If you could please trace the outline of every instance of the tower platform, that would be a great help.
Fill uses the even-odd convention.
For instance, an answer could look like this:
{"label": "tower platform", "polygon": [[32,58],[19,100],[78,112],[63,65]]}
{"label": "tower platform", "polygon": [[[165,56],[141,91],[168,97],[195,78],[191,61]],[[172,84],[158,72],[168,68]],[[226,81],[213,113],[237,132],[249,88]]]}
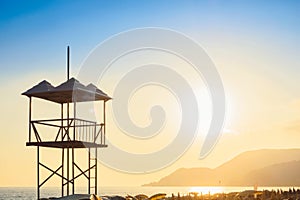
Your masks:
{"label": "tower platform", "polygon": [[76,141],[45,141],[43,142],[28,142],[27,141],[26,146],[37,146],[42,147],[59,148],[104,148],[108,146],[104,144],[99,144],[90,142]]}

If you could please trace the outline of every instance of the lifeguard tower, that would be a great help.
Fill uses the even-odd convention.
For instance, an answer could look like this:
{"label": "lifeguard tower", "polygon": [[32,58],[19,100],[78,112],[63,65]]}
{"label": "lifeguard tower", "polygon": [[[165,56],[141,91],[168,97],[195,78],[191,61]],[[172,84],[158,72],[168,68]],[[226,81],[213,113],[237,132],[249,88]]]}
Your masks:
{"label": "lifeguard tower", "polygon": [[[105,140],[105,122],[106,102],[111,99],[108,95],[94,85],[90,84],[86,86],[82,84],[74,78],[69,79],[69,46],[67,52],[67,81],[55,87],[45,80],[36,85],[22,94],[29,97],[29,137],[26,146],[37,146],[37,198],[40,199],[40,189],[47,181],[55,175],[61,178],[61,196],[69,195],[75,193],[75,187],[76,179],[82,176],[86,177],[88,183],[87,190],[87,194],[97,194],[97,152],[98,148],[103,148],[107,147]],[[61,111],[56,119],[32,119],[33,98],[37,98],[55,103],[59,106]],[[85,119],[81,119],[76,116],[76,106],[81,102],[92,102],[99,100],[103,107],[102,112],[102,122],[91,121]],[[56,148],[61,149],[61,158],[57,158],[61,163],[57,168],[52,169],[40,160],[40,148]],[[81,169],[75,158],[75,149],[87,148],[87,169]],[[45,168],[46,170],[50,171],[50,175],[45,179],[41,181],[40,172],[41,168]],[[51,129],[52,136],[49,139],[49,131],[47,131],[47,139],[44,139],[44,132],[47,128]],[[70,109],[73,109],[72,116],[70,116]]]}

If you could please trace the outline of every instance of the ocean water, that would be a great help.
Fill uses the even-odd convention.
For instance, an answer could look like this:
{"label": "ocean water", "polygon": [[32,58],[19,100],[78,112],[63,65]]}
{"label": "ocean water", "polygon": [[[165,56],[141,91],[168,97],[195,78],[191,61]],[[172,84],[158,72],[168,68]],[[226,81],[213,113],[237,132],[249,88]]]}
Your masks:
{"label": "ocean water", "polygon": [[[98,195],[103,196],[107,195],[108,196],[118,195],[125,196],[128,194],[130,195],[145,194],[149,196],[158,193],[166,193],[168,197],[173,194],[177,195],[179,192],[181,196],[187,194],[190,192],[197,192],[200,194],[208,194],[221,193],[238,192],[246,190],[253,190],[253,187],[206,187],[200,186],[202,187],[102,187],[98,188]],[[32,200],[36,199],[36,187],[0,187],[0,200]],[[50,187],[46,187],[41,189],[41,198],[46,197],[59,197],[61,193],[60,188]],[[274,190],[281,189],[286,191],[293,187],[258,187],[258,190]],[[75,193],[87,193],[87,189],[82,187],[78,187]],[[295,189],[300,189],[300,187],[295,187]]]}

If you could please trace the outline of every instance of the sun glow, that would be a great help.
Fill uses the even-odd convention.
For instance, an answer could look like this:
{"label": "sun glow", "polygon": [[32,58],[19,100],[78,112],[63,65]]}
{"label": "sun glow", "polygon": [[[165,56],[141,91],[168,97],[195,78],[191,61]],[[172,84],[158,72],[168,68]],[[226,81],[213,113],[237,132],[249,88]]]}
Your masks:
{"label": "sun glow", "polygon": [[224,133],[232,133],[234,132],[231,127],[233,126],[237,118],[237,116],[238,112],[237,112],[235,95],[231,92],[227,90],[226,93],[226,107],[225,122]]}
{"label": "sun glow", "polygon": [[196,187],[192,187],[189,189],[189,193],[198,193],[198,195],[211,194],[215,194],[224,192],[223,191],[223,187],[210,187],[202,186],[198,186]]}

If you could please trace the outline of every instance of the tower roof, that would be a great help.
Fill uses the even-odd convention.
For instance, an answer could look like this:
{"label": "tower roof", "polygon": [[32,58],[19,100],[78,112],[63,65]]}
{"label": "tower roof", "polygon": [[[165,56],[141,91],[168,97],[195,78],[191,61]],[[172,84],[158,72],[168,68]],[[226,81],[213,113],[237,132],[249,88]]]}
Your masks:
{"label": "tower roof", "polygon": [[112,99],[105,93],[94,85],[90,84],[86,86],[82,84],[74,78],[72,78],[56,87],[52,86],[50,83],[45,80],[23,93],[21,94],[30,97],[34,97],[43,99],[58,103],[84,102],[92,101],[107,100]]}

